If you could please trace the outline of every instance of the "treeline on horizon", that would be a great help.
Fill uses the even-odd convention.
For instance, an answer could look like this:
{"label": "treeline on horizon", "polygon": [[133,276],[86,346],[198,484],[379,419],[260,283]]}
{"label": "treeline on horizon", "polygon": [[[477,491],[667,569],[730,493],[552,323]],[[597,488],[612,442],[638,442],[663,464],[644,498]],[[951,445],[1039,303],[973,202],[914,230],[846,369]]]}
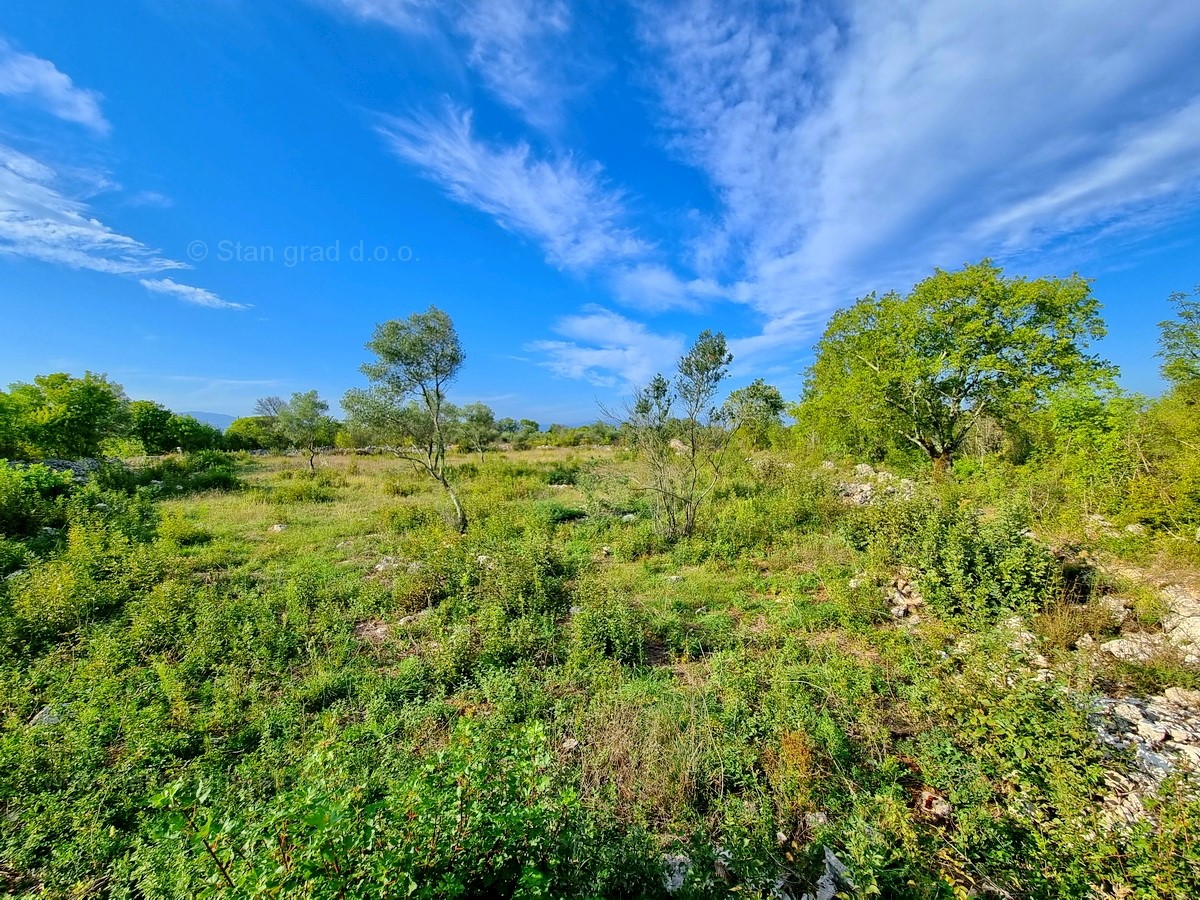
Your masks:
{"label": "treeline on horizon", "polygon": [[[1200,525],[1200,473],[1195,405],[1200,397],[1200,289],[1171,296],[1175,317],[1162,323],[1156,353],[1168,388],[1156,399],[1130,393],[1116,385],[1117,367],[1087,351],[1090,342],[1106,334],[1098,303],[1086,278],[1011,278],[987,259],[954,272],[938,270],[907,293],[871,294],[833,315],[819,343],[800,398],[792,404],[762,379],[730,393],[722,404],[681,416],[668,408],[659,429],[681,438],[694,426],[736,433],[744,449],[818,449],[823,455],[891,465],[899,470],[972,471],[1030,464],[1062,475],[1061,489],[1094,510],[1119,504],[1135,520],[1170,528]],[[302,452],[312,461],[322,448],[422,449],[436,455],[448,446],[466,452],[551,446],[637,444],[636,404],[655,384],[645,386],[621,417],[577,427],[502,417],[481,401],[455,407],[444,394],[466,359],[449,316],[432,306],[428,311],[378,325],[368,347],[378,358],[360,367],[374,387],[346,392],[347,420],[337,422],[316,390],[258,400],[254,415],[237,419],[224,431],[148,400],[130,400],[120,385],[97,373],[40,375],[0,393],[0,458],[27,460],[105,456],[132,457],[204,450]],[[394,384],[382,358],[389,353],[405,357],[405,370],[434,375],[427,384]]]}

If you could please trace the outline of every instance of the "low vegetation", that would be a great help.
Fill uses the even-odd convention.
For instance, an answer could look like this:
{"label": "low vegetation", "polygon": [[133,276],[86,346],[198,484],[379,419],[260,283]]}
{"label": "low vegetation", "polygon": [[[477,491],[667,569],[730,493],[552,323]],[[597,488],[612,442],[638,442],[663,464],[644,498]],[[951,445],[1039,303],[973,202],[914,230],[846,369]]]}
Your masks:
{"label": "low vegetation", "polygon": [[[415,466],[401,426],[428,429],[444,411],[394,380],[341,429],[377,452],[269,455],[211,449],[65,471],[35,462],[66,446],[39,442],[24,413],[4,420],[23,461],[0,469],[0,892],[49,897],[641,897],[800,896],[824,877],[848,895],[895,897],[1185,897],[1200,894],[1199,796],[1184,767],[1144,794],[1144,815],[1113,821],[1112,777],[1135,770],[1134,752],[1101,740],[1093,701],[1200,688],[1200,669],[1178,653],[1123,660],[1088,647],[1118,634],[1160,634],[1166,610],[1148,572],[1194,588],[1200,565],[1200,444],[1186,330],[1164,328],[1170,391],[1153,401],[1120,394],[1091,363],[1092,378],[1050,383],[973,412],[970,433],[947,454],[930,452],[900,427],[872,434],[810,391],[785,426],[779,396],[762,383],[718,406],[727,353],[720,335],[702,335],[674,381],[650,386],[614,446],[494,448],[480,455],[488,417],[472,409],[472,438],[437,432]],[[259,409],[263,435],[291,431],[296,448],[327,423],[318,397],[303,395]],[[520,423],[496,423],[495,434],[540,433]],[[1116,594],[1127,598],[1127,622],[1112,618]]]}

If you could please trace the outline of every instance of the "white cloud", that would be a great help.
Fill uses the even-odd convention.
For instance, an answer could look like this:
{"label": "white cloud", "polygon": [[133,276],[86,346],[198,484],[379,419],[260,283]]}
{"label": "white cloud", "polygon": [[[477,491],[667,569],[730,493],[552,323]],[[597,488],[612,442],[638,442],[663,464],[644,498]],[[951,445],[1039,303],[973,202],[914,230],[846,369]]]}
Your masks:
{"label": "white cloud", "polygon": [[114,274],[139,274],[186,267],[181,263],[164,258],[154,249],[130,237],[117,233],[90,215],[84,203],[65,196],[56,186],[56,173],[45,164],[0,144],[0,255],[19,256],[79,268]]}
{"label": "white cloud", "polygon": [[0,95],[26,98],[56,117],[82,125],[101,135],[108,134],[110,127],[100,108],[101,95],[94,91],[77,87],[70,78],[49,61],[30,54],[17,51],[0,38]]}
{"label": "white cloud", "polygon": [[373,21],[404,32],[424,32],[431,28],[439,7],[436,0],[320,0],[323,5],[340,8],[355,17],[365,21]]}
{"label": "white cloud", "polygon": [[477,0],[468,4],[458,23],[458,28],[470,41],[468,62],[480,75],[486,87],[502,102],[519,113],[532,124],[543,126],[553,123],[559,116],[564,79],[557,76],[572,52],[561,41],[570,32],[571,18],[567,5],[561,0]]}
{"label": "white cloud", "polygon": [[623,223],[626,217],[623,194],[607,185],[599,165],[579,163],[572,157],[537,158],[528,144],[522,142],[509,145],[488,144],[474,137],[470,112],[449,109],[443,117],[388,118],[379,129],[396,155],[415,166],[457,200],[491,215],[503,228],[538,242],[552,266],[579,272],[645,256],[650,248]]}
{"label": "white cloud", "polygon": [[698,310],[706,303],[714,299],[729,296],[729,292],[712,279],[700,278],[688,280],[679,276],[675,270],[659,263],[640,263],[628,268],[622,268],[613,275],[612,281],[615,294],[625,304],[652,311],[662,311],[672,309]]}
{"label": "white cloud", "polygon": [[669,367],[684,351],[684,339],[678,335],[653,334],[645,325],[598,306],[589,306],[581,314],[561,318],[553,329],[567,340],[542,340],[529,343],[527,349],[545,354],[547,358],[543,365],[564,377],[587,380],[596,386],[611,387],[624,385],[641,386],[657,372]]}
{"label": "white cloud", "polygon": [[147,279],[140,279],[139,283],[149,291],[169,295],[187,303],[211,308],[226,309],[248,309],[248,305],[224,300],[214,293],[205,289],[178,283],[169,278],[151,280]]}
{"label": "white cloud", "polygon": [[1115,0],[960,2],[956,0],[866,0],[830,14],[815,4],[766,13],[741,3],[704,2],[642,9],[642,34],[657,74],[670,147],[708,176],[721,202],[720,224],[702,242],[698,262],[741,282],[733,293],[754,305],[769,324],[749,346],[766,347],[819,324],[821,312],[872,287],[903,287],[936,265],[955,265],[990,252],[1015,256],[1041,242],[1095,227],[1146,203],[1177,203],[1182,190],[1193,200],[1200,167],[1200,134],[1194,103],[1200,88],[1194,49],[1200,41],[1200,19],[1191,0],[1154,0],[1134,6]]}
{"label": "white cloud", "polygon": [[462,61],[477,74],[488,92],[538,128],[552,127],[561,117],[561,106],[570,83],[579,79],[566,77],[567,70],[579,76],[581,49],[579,40],[570,41],[572,18],[569,6],[564,0],[465,0],[440,4],[431,0],[315,0],[327,7],[337,8],[362,21],[380,23],[408,37],[430,40],[451,38],[461,52]]}

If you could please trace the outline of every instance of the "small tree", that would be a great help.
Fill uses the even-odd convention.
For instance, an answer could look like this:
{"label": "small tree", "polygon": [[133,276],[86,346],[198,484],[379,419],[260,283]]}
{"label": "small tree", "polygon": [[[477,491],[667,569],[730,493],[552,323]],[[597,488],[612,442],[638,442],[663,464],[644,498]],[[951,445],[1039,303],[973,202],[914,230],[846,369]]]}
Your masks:
{"label": "small tree", "polygon": [[288,443],[307,453],[310,470],[315,471],[315,457],[319,447],[331,444],[336,436],[337,424],[328,414],[329,404],[320,399],[317,390],[293,394],[291,400],[278,409],[276,420],[279,431]]}
{"label": "small tree", "polygon": [[449,429],[445,391],[463,366],[464,354],[451,318],[441,310],[431,306],[423,313],[415,313],[403,320],[391,320],[378,325],[366,347],[375,354],[377,360],[360,367],[371,383],[368,390],[354,389],[346,393],[343,404],[354,426],[367,430],[399,457],[413,462],[439,483],[447,493],[454,507],[459,533],[465,532],[468,523],[465,511],[449,479],[445,458]]}
{"label": "small tree", "polygon": [[1065,382],[1094,383],[1112,371],[1110,366],[1083,352],[1089,342],[1106,333],[1088,281],[1076,275],[1066,278],[1003,278],[1001,269],[987,260],[955,272],[937,271],[907,294],[870,295],[834,315],[816,349],[817,357],[808,373],[802,418],[856,445],[883,437],[903,439],[927,454],[939,472],[948,467],[977,421],[986,416],[1005,424],[1039,407],[1052,387]]}
{"label": "small tree", "polygon": [[725,404],[725,413],[730,421],[735,422],[754,448],[760,449],[768,446],[771,432],[782,424],[781,417],[786,407],[784,399],[778,389],[759,378],[749,385],[731,392]]}
{"label": "small tree", "polygon": [[274,396],[270,396],[257,399],[254,410],[255,415],[260,417],[273,418],[277,417],[282,410],[287,406],[287,402],[282,397]]}
{"label": "small tree", "polygon": [[1158,356],[1164,360],[1162,368],[1163,376],[1177,386],[1200,384],[1200,284],[1189,294],[1180,292],[1173,294],[1169,299],[1176,309],[1176,318],[1159,323],[1160,332]]}
{"label": "small tree", "polygon": [[633,445],[646,468],[641,487],[653,497],[660,526],[669,538],[686,537],[694,531],[698,511],[717,484],[732,431],[723,413],[712,403],[732,361],[723,333],[702,332],[688,353],[678,360],[676,374],[672,382],[659,373],[635,395],[627,421]]}
{"label": "small tree", "polygon": [[482,461],[486,449],[498,439],[500,431],[492,409],[482,402],[474,402],[461,408],[461,422],[459,427],[467,448],[478,452]]}

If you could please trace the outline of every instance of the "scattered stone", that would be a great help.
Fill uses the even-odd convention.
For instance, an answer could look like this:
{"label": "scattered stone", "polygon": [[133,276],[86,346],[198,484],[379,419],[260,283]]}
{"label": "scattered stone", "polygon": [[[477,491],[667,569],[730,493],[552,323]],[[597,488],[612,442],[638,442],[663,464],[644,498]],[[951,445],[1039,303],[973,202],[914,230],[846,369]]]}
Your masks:
{"label": "scattered stone", "polygon": [[633,513],[626,513],[620,517],[621,521],[628,523],[633,522],[637,520],[637,516]]}
{"label": "scattered stone", "polygon": [[1145,534],[1146,530],[1145,526],[1139,523],[1133,523],[1126,526],[1124,530],[1131,535],[1140,536]]}
{"label": "scattered stone", "polygon": [[579,741],[573,737],[568,737],[562,742],[561,747],[565,752],[571,752],[578,748],[579,744]]}
{"label": "scattered stone", "polygon": [[61,720],[61,716],[51,707],[47,704],[32,717],[28,723],[30,727],[47,726],[52,726],[60,724]]}
{"label": "scattered stone", "polygon": [[1118,625],[1124,622],[1130,614],[1130,610],[1126,599],[1116,595],[1101,595],[1097,601],[1098,605],[1107,610]]}
{"label": "scattered stone", "polygon": [[408,574],[413,575],[421,572],[423,568],[423,564],[417,560],[413,562],[409,563],[406,570]]}
{"label": "scattered stone", "polygon": [[1131,724],[1136,724],[1143,721],[1143,714],[1140,708],[1130,703],[1119,703],[1111,708],[1112,713],[1124,719]]}
{"label": "scattered stone", "polygon": [[667,581],[672,583],[676,583],[680,582],[684,580],[683,576],[679,575],[671,575],[667,577]]}
{"label": "scattered stone", "polygon": [[664,887],[668,893],[675,893],[682,889],[691,871],[692,865],[690,857],[683,854],[667,854],[663,858]]}
{"label": "scattered stone", "polygon": [[917,793],[917,807],[926,817],[938,820],[948,820],[953,812],[950,804],[943,796],[929,788],[923,788]]}
{"label": "scattered stone", "polygon": [[269,528],[269,531],[275,533],[283,532],[288,526],[284,523],[276,523]]}
{"label": "scattered stone", "polygon": [[1089,651],[1095,648],[1096,642],[1094,638],[1089,634],[1084,633],[1075,642],[1075,649],[1082,651]]}
{"label": "scattered stone", "polygon": [[850,878],[848,868],[827,846],[824,850],[824,871],[817,881],[814,893],[805,893],[800,900],[834,900],[840,892],[844,892],[848,896],[853,896],[856,889],[853,882]]}
{"label": "scattered stone", "polygon": [[904,575],[900,574],[896,576],[885,590],[886,597],[892,617],[904,624],[913,625],[919,622],[920,618],[914,613],[925,605],[925,601],[915,587]]}
{"label": "scattered stone", "polygon": [[[1200,715],[1189,694],[1195,693],[1172,687],[1161,695],[1147,698],[1129,697],[1120,700],[1104,697],[1095,701],[1092,721],[1102,745],[1116,751],[1133,752],[1132,765],[1107,771],[1104,776],[1109,793],[1102,802],[1104,817],[1111,825],[1131,824],[1147,816],[1145,800],[1152,795],[1170,774],[1200,772]],[[1200,791],[1200,781],[1194,781],[1184,789]]]}
{"label": "scattered stone", "polygon": [[387,624],[374,619],[357,622],[352,630],[355,638],[374,644],[382,643],[388,637],[390,630]]}
{"label": "scattered stone", "polygon": [[612,554],[612,548],[606,545],[601,548],[601,555],[605,557],[610,557]]}
{"label": "scattered stone", "polygon": [[399,565],[395,557],[389,556],[384,556],[379,562],[374,565],[372,571],[376,573],[383,573],[395,569]]}
{"label": "scattered stone", "polygon": [[1124,661],[1144,662],[1170,649],[1170,642],[1162,634],[1136,633],[1125,637],[1114,639],[1100,644],[1100,650]]}
{"label": "scattered stone", "polygon": [[1200,691],[1176,687],[1170,687],[1165,690],[1162,697],[1168,702],[1174,705],[1195,710],[1200,710]]}

